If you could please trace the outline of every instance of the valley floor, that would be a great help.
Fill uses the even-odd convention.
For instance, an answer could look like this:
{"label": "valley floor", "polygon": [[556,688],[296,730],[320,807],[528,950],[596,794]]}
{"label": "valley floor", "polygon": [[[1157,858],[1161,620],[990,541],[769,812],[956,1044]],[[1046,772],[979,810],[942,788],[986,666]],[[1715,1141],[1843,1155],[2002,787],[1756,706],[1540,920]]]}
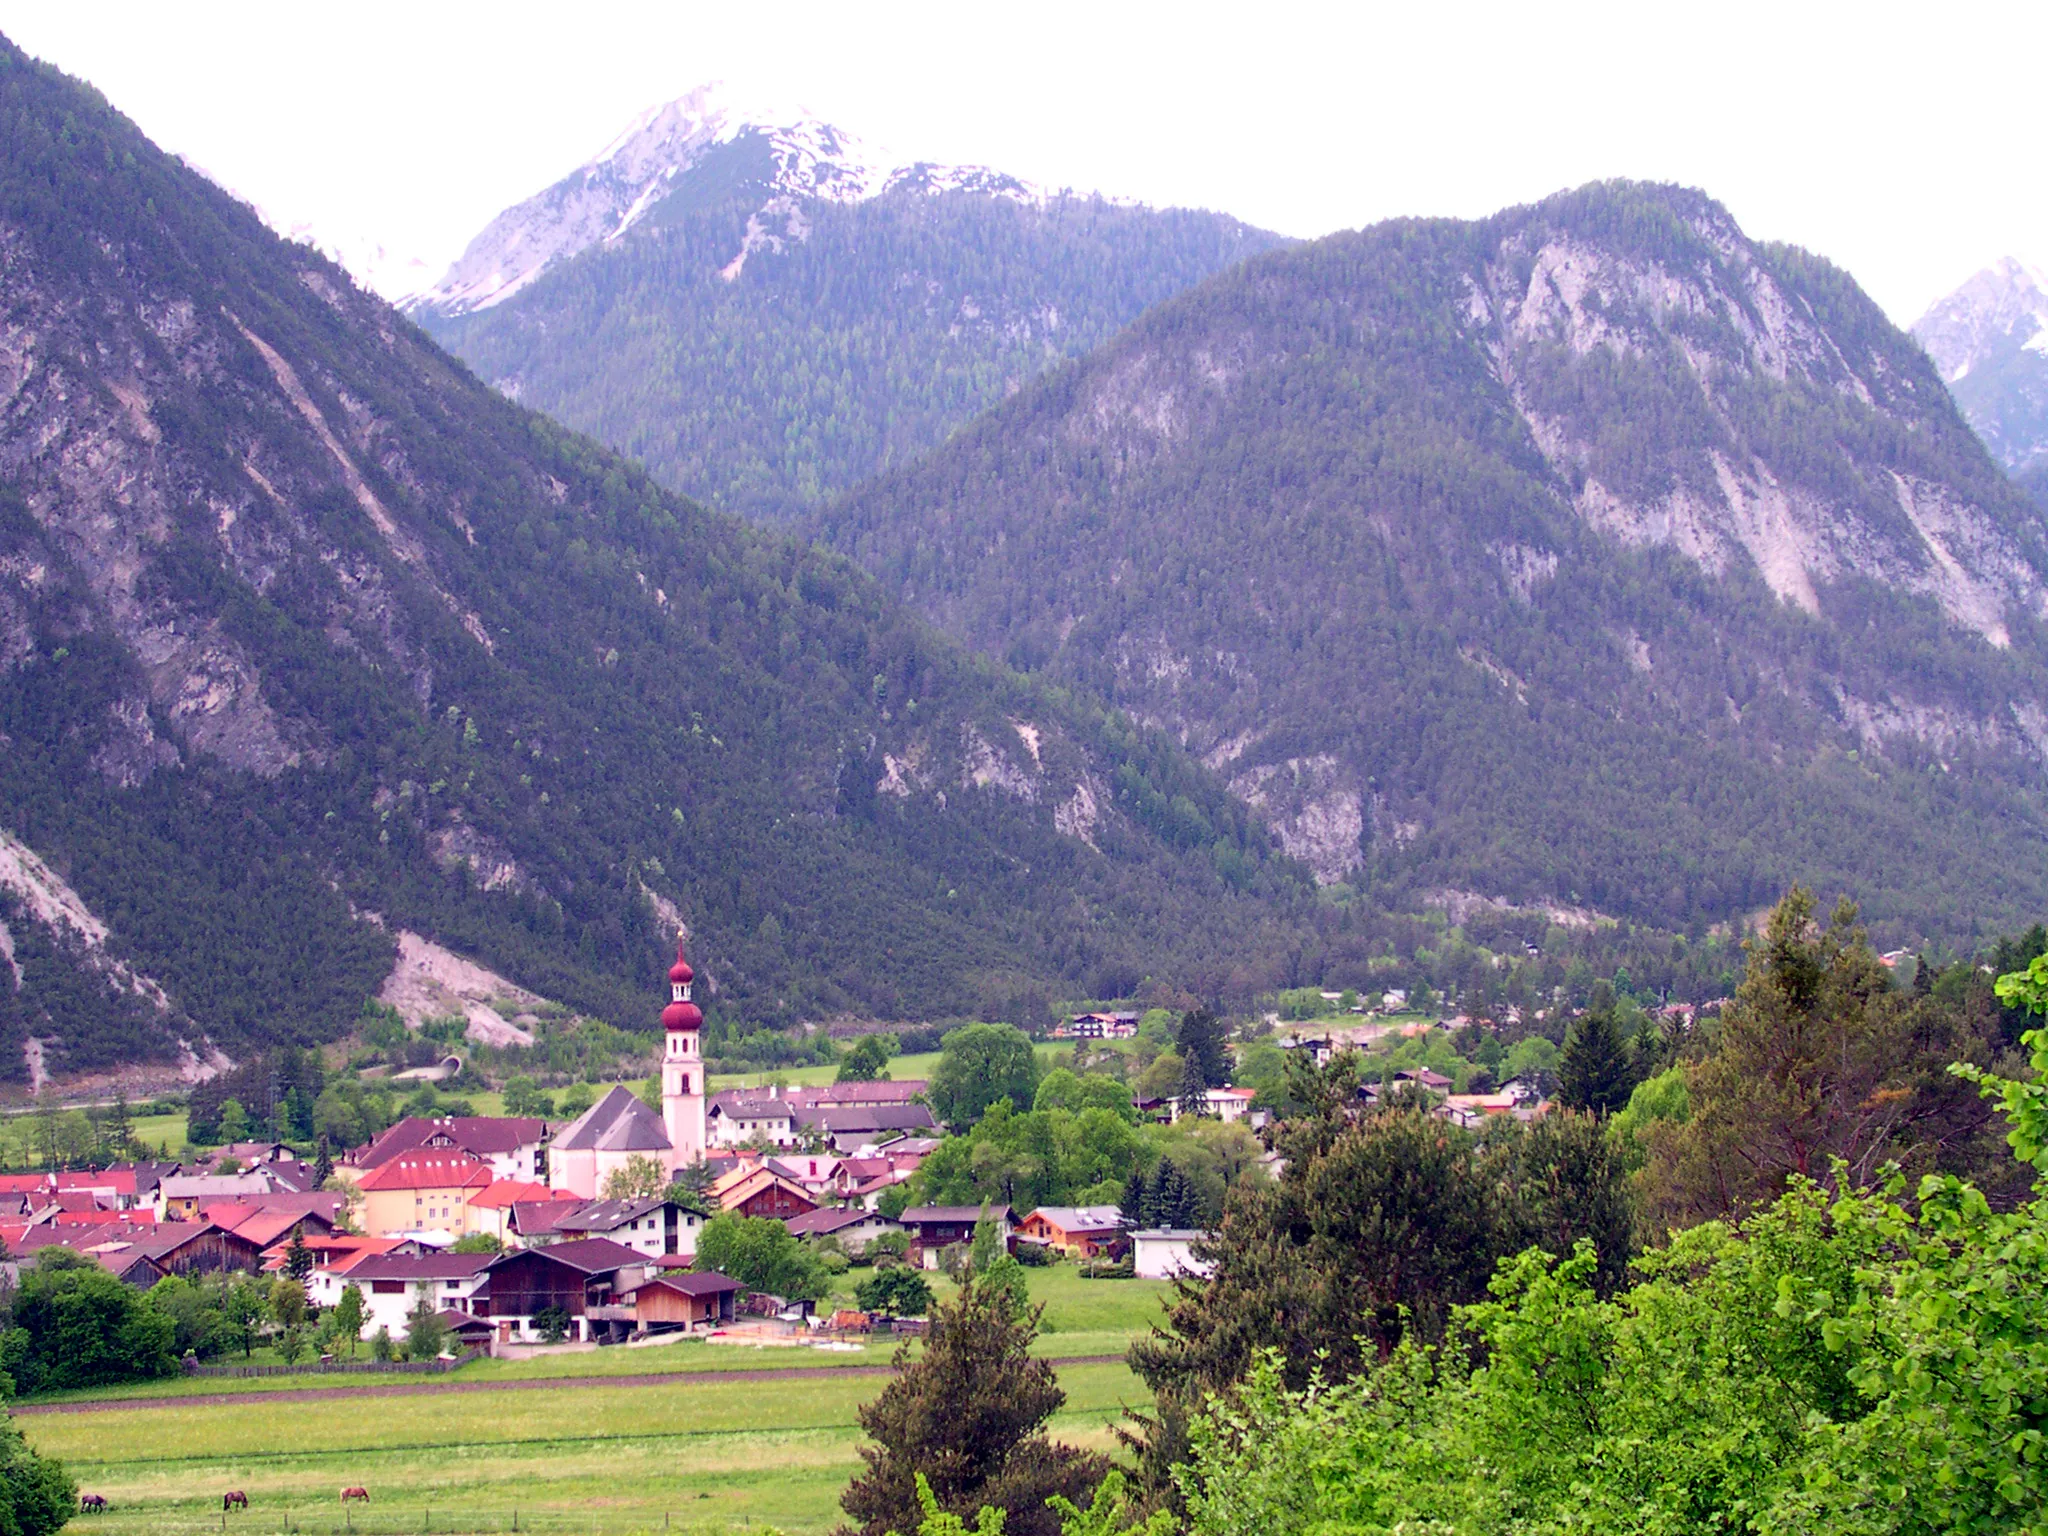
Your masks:
{"label": "valley floor", "polygon": [[[90,1525],[111,1535],[231,1529],[255,1536],[278,1532],[584,1532],[602,1536],[658,1531],[718,1533],[774,1527],[794,1536],[823,1536],[839,1521],[838,1496],[859,1467],[856,1408],[884,1388],[893,1347],[879,1340],[858,1354],[691,1343],[653,1349],[616,1348],[523,1361],[482,1361],[426,1383],[305,1376],[181,1379],[92,1394],[59,1395],[24,1405],[18,1423],[36,1450],[63,1460],[84,1491],[105,1495],[110,1512]],[[1060,1440],[1108,1450],[1122,1406],[1146,1401],[1144,1387],[1117,1356],[1158,1318],[1164,1282],[1083,1280],[1071,1264],[1030,1272],[1031,1295],[1047,1309],[1034,1353],[1054,1359],[1068,1402],[1050,1428]],[[222,1517],[220,1495],[236,1488],[249,1494],[250,1510]],[[372,1505],[340,1509],[341,1487],[368,1487]]]}
{"label": "valley floor", "polygon": [[[37,1451],[63,1459],[83,1490],[106,1496],[110,1512],[91,1525],[112,1535],[224,1529],[219,1498],[231,1488],[247,1492],[251,1508],[226,1517],[225,1525],[248,1533],[297,1532],[718,1532],[771,1525],[796,1536],[822,1536],[839,1520],[838,1497],[858,1466],[855,1410],[884,1385],[879,1376],[790,1372],[742,1380],[678,1376],[664,1386],[562,1386],[546,1391],[201,1405],[183,1403],[24,1418],[21,1425]],[[1143,1387],[1122,1363],[1067,1365],[1058,1372],[1069,1402],[1050,1427],[1059,1439],[1106,1449],[1122,1406],[1143,1401]],[[359,1484],[371,1491],[371,1505],[341,1511],[338,1490]]]}

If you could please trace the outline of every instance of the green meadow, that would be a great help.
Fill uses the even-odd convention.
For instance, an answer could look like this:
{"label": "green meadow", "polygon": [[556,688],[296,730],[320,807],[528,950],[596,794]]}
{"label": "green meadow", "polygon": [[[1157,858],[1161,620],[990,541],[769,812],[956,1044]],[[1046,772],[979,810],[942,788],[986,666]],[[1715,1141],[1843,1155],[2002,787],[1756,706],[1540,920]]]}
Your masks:
{"label": "green meadow", "polygon": [[[64,1460],[83,1489],[107,1496],[110,1512],[90,1523],[110,1536],[199,1530],[413,1532],[585,1531],[590,1533],[784,1531],[791,1536],[822,1536],[838,1521],[837,1496],[858,1466],[856,1408],[886,1385],[884,1377],[821,1377],[793,1371],[765,1381],[676,1380],[649,1386],[565,1386],[552,1389],[248,1404],[155,1406],[23,1417],[19,1423],[38,1451]],[[1143,1401],[1142,1386],[1123,1365],[1061,1367],[1068,1403],[1052,1426],[1058,1438],[1106,1448],[1123,1405]],[[337,1497],[346,1485],[368,1488],[372,1502],[343,1511]],[[250,1509],[223,1516],[220,1495],[233,1488],[248,1493]]]}

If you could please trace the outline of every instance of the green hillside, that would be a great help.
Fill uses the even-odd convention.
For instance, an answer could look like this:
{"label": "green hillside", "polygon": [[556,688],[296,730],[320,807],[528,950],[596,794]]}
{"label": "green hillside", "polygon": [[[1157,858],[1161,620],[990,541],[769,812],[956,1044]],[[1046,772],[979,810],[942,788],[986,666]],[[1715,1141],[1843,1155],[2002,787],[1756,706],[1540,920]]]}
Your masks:
{"label": "green hillside", "polygon": [[416,318],[485,380],[639,460],[663,483],[729,508],[772,517],[793,513],[928,451],[959,425],[1059,361],[1089,351],[1152,305],[1244,257],[1272,247],[1278,239],[1215,213],[1135,207],[1069,195],[1036,202],[972,191],[897,190],[861,203],[804,202],[805,238],[750,255],[736,275],[726,271],[764,194],[761,171],[717,159],[692,171],[626,239],[581,253],[495,307],[446,318],[423,306]]}
{"label": "green hillside", "polygon": [[670,495],[634,465],[494,393],[319,256],[271,236],[250,210],[159,151],[94,92],[0,47],[0,269],[12,393],[0,443],[0,829],[46,863],[91,919],[56,919],[11,853],[0,864],[20,983],[0,988],[0,1077],[23,1073],[26,1037],[43,1039],[52,1070],[333,1037],[390,968],[394,929],[417,930],[548,996],[627,1027],[651,1027],[674,918],[689,923],[714,1030],[832,1013],[946,1015],[1066,990],[1110,994],[1269,931],[1302,885],[1247,814],[1168,740],[975,659],[921,625],[848,564]]}
{"label": "green hillside", "polygon": [[1256,259],[1156,308],[1109,345],[990,412],[923,463],[877,481],[820,516],[819,532],[952,632],[1007,663],[1103,696],[1182,735],[1320,872],[1396,904],[1450,891],[1589,909],[1694,932],[1764,906],[1795,877],[1858,893],[1882,935],[1963,934],[2024,919],[2048,900],[2041,779],[2048,705],[2043,520],[1986,459],[1921,353],[1843,274],[1805,252],[1751,243],[1717,204],[1676,188],[1610,183],[1475,222],[1403,220]]}

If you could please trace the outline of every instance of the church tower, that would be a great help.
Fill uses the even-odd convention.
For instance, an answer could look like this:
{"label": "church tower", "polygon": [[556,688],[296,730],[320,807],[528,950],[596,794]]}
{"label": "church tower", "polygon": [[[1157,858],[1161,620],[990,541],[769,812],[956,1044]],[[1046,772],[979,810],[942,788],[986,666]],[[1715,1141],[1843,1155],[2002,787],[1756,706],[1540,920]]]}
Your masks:
{"label": "church tower", "polygon": [[662,1071],[663,1124],[670,1144],[669,1173],[704,1161],[706,1142],[705,1076],[701,1048],[702,1011],[690,1000],[694,973],[684,956],[683,939],[679,933],[677,958],[669,973],[672,998],[660,1017],[666,1035]]}

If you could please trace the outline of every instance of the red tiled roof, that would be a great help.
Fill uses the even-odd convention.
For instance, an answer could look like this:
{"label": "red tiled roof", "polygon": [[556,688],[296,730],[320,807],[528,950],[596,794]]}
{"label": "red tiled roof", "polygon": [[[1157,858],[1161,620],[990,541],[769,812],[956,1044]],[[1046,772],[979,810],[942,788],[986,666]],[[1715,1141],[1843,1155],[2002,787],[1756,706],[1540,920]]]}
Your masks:
{"label": "red tiled roof", "polygon": [[432,1188],[484,1188],[494,1182],[489,1165],[465,1153],[445,1152],[408,1152],[372,1169],[359,1180],[359,1188],[365,1191],[377,1191]]}
{"label": "red tiled roof", "polygon": [[571,1192],[556,1190],[543,1183],[512,1179],[498,1179],[469,1197],[468,1205],[481,1208],[504,1208],[523,1202],[573,1201],[581,1198]]}
{"label": "red tiled roof", "polygon": [[25,1173],[21,1174],[0,1174],[0,1193],[39,1193],[52,1188],[51,1177],[48,1173]]}

